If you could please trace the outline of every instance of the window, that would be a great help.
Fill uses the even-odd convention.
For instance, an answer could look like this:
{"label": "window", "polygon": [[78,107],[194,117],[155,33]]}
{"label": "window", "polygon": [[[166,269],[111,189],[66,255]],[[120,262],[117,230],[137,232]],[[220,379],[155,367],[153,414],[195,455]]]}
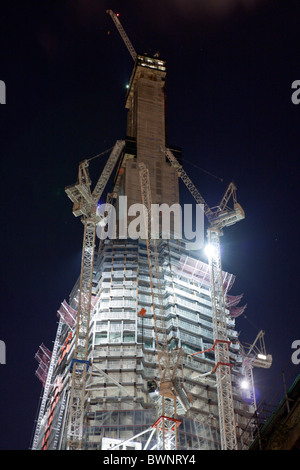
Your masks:
{"label": "window", "polygon": [[120,342],[121,342],[121,332],[110,332],[109,339],[110,342],[115,342],[113,343]]}
{"label": "window", "polygon": [[126,342],[134,342],[135,340],[135,333],[131,332],[124,332],[123,335],[123,341]]}
{"label": "window", "polygon": [[107,332],[99,332],[101,333],[96,333],[95,336],[95,345],[97,345],[107,342]]}
{"label": "window", "polygon": [[199,350],[190,346],[186,344],[182,344],[182,349],[188,353],[194,353],[199,352]]}

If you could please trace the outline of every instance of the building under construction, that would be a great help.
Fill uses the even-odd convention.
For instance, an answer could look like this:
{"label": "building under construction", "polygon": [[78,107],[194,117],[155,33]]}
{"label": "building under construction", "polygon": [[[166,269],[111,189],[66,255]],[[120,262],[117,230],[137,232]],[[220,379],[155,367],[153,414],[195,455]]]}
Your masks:
{"label": "building under construction", "polygon": [[[43,384],[43,389],[32,449],[145,450],[247,449],[251,441],[251,431],[246,427],[255,405],[249,392],[247,401],[242,394],[240,384],[247,372],[234,320],[245,308],[239,305],[242,296],[232,294],[235,276],[222,270],[219,243],[223,229],[244,218],[243,210],[236,201],[235,187],[230,184],[218,208],[211,210],[182,167],[180,153],[167,145],[165,131],[165,98],[166,62],[160,58],[136,54],[116,15],[109,11],[134,60],[134,66],[126,96],[127,122],[126,136],[111,149],[103,171],[93,186],[90,179],[87,160],[80,163],[77,182],[65,190],[73,205],[73,213],[84,223],[78,225],[78,230],[83,229],[83,239],[81,272],[71,293],[58,309],[58,328],[52,352],[42,343],[37,353],[38,368],[36,374]],[[201,204],[208,222],[207,239],[213,249],[208,258],[200,259],[199,252],[191,250],[187,240],[173,236],[165,237],[159,224],[159,237],[153,238],[149,230],[152,204],[165,204],[169,206],[179,203],[179,178],[187,186],[197,204]],[[132,238],[120,235],[121,216],[116,219],[117,237],[103,236],[113,208],[119,208],[121,196],[127,196],[127,204],[142,203],[145,208],[144,220],[147,237]],[[106,193],[107,205],[103,214],[98,212],[98,201]],[[112,176],[113,184],[107,187]]]}

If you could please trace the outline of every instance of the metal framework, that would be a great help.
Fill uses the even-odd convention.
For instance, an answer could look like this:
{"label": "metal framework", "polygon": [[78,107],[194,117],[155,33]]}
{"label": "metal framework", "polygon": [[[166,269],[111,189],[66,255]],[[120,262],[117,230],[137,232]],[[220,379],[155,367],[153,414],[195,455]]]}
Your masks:
{"label": "metal framework", "polygon": [[257,407],[254,384],[253,369],[254,367],[263,368],[270,368],[272,364],[272,356],[266,353],[266,350],[264,338],[265,332],[262,330],[260,330],[256,337],[254,341],[251,345],[247,344],[241,344],[242,353],[243,357],[243,365],[246,381],[246,383],[249,393],[250,404],[253,408],[256,412]]}
{"label": "metal framework", "polygon": [[[218,400],[221,450],[233,450],[237,448],[237,442],[232,389],[231,374],[231,366],[229,354],[229,343],[227,333],[224,290],[222,272],[220,245],[220,238],[223,228],[234,224],[245,217],[243,210],[236,200],[236,188],[234,184],[230,183],[218,207],[214,211],[209,207],[195,186],[169,149],[162,149],[184,183],[198,204],[202,204],[210,225],[207,233],[212,255],[209,258],[212,310],[215,362],[215,366]],[[234,204],[234,210],[227,208],[227,203],[232,196]]]}
{"label": "metal framework", "polygon": [[[165,322],[165,316],[163,306],[163,300],[157,244],[157,240],[152,237],[151,228],[151,207],[152,205],[149,172],[144,163],[139,163],[139,170],[143,206],[145,211],[144,215],[150,282],[152,297],[152,301],[154,324],[156,339],[159,373],[159,399],[156,404],[157,412],[157,420],[153,426],[157,431],[157,448],[163,450],[176,450],[178,438],[177,433],[177,429],[181,422],[177,417],[178,414],[185,414],[189,406],[189,401],[180,381],[176,376],[182,354],[182,349],[174,349],[169,351]],[[158,293],[158,306],[160,310],[161,326],[161,333],[158,332],[156,312],[156,305],[153,287],[153,267],[155,271],[156,286]]]}
{"label": "metal framework", "polygon": [[32,446],[32,450],[36,450],[38,443],[42,420],[44,415],[47,401],[50,389],[52,383],[53,371],[57,361],[57,357],[59,349],[61,335],[63,323],[60,320],[58,327],[55,340],[48,371],[47,378],[45,383],[44,390],[39,412],[35,433]]}
{"label": "metal framework", "polygon": [[118,14],[116,14],[111,10],[107,10],[106,12],[110,15],[118,30],[130,54],[133,60],[135,61],[137,56],[136,52],[133,46],[120,22],[118,18]]}
{"label": "metal framework", "polygon": [[92,299],[92,288],[93,272],[95,253],[95,240],[97,224],[101,221],[101,217],[97,213],[97,204],[125,145],[124,141],[117,141],[110,155],[102,173],[92,193],[90,189],[91,183],[88,171],[88,160],[83,161],[79,167],[78,182],[74,185],[67,187],[66,192],[74,204],[72,213],[76,216],[83,215],[82,219],[84,226],[79,293],[78,308],[74,352],[71,367],[72,371],[71,384],[71,392],[69,406],[69,416],[67,438],[67,449],[79,450],[82,448],[83,422],[85,410],[87,373],[89,368],[88,351],[88,340]]}
{"label": "metal framework", "polygon": [[232,391],[231,376],[231,366],[229,354],[229,345],[226,322],[222,272],[220,253],[220,245],[219,232],[214,229],[208,229],[208,240],[214,249],[215,256],[211,256],[209,261],[211,281],[212,316],[213,322],[213,334],[215,342],[215,368],[217,388],[219,415],[221,447],[224,450],[235,450],[237,444]]}
{"label": "metal framework", "polygon": [[76,336],[74,353],[74,357],[72,361],[72,376],[71,380],[72,384],[70,402],[70,408],[68,434],[68,441],[67,445],[69,449],[81,449],[83,426],[86,386],[87,374],[89,366],[88,355],[88,339],[90,318],[91,306],[93,266],[94,264],[94,253],[96,226],[95,220],[86,219],[84,223],[84,232],[79,293],[79,299],[76,330]]}
{"label": "metal framework", "polygon": [[210,207],[207,204],[205,200],[200,193],[183,168],[179,163],[176,158],[170,150],[166,148],[165,149],[161,148],[170,162],[172,166],[177,172],[178,175],[184,183],[191,194],[194,198],[197,204],[203,204],[204,212],[209,221],[214,220],[214,214]]}

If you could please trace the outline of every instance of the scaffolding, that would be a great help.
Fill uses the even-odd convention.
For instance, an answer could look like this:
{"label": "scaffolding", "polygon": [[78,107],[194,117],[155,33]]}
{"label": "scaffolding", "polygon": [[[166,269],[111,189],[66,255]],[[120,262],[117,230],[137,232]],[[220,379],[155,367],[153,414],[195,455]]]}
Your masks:
{"label": "scaffolding", "polygon": [[[94,270],[93,294],[94,304],[90,320],[88,357],[92,365],[87,376],[87,403],[85,423],[83,427],[83,448],[101,448],[101,437],[125,440],[134,436],[143,430],[149,429],[157,419],[155,397],[155,392],[150,394],[146,384],[159,378],[155,331],[151,309],[152,301],[146,243],[140,240],[106,240]],[[161,332],[164,327],[169,345],[175,348],[182,348],[182,375],[186,392],[190,395],[192,403],[189,412],[183,416],[178,416],[182,424],[178,428],[178,449],[221,448],[218,427],[218,401],[216,391],[216,380],[214,374],[208,374],[214,367],[214,355],[208,352],[200,357],[191,354],[213,347],[213,331],[209,287],[203,284],[201,277],[193,278],[181,271],[177,273],[174,266],[182,256],[189,256],[181,242],[173,240],[160,240],[158,246],[162,278],[164,283],[164,320],[157,310],[157,332],[159,340],[163,339]],[[74,352],[74,340],[70,326],[64,323],[54,376],[62,375],[65,406],[56,403],[59,433],[48,441],[48,448],[63,448],[65,441],[62,436],[66,431],[66,406],[68,395],[69,370]],[[247,404],[242,399],[239,387],[241,376],[242,358],[234,320],[227,308],[226,323],[231,344],[229,350],[233,366],[232,371],[237,425],[242,429],[247,425]],[[116,424],[114,431],[107,429],[105,433],[99,432],[102,425],[98,423],[99,413],[114,417]],[[69,299],[68,305],[76,306],[77,289],[73,290],[73,298]],[[135,427],[140,417],[144,415],[142,428]],[[232,277],[224,272],[224,279],[230,280],[229,286],[233,285]],[[157,287],[153,286],[155,301],[159,299]],[[147,313],[142,317],[138,314],[143,307]],[[203,263],[203,272],[207,272],[207,265]],[[133,418],[124,412],[129,409]],[[148,442],[145,435],[142,445]]]}

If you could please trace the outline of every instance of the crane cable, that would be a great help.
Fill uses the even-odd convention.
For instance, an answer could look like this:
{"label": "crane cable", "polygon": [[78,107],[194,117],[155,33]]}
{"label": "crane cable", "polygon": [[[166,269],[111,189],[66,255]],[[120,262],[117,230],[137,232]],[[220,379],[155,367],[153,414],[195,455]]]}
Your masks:
{"label": "crane cable", "polygon": [[216,175],[215,175],[208,171],[192,163],[191,161],[187,160],[184,157],[184,161],[188,163],[192,166],[209,175],[210,176],[211,176],[217,179],[222,182],[224,181],[224,179]]}
{"label": "crane cable", "polygon": [[111,147],[101,153],[96,155],[92,157],[87,158],[81,161],[89,162],[94,159],[95,159],[104,155],[113,149],[113,147]]}

